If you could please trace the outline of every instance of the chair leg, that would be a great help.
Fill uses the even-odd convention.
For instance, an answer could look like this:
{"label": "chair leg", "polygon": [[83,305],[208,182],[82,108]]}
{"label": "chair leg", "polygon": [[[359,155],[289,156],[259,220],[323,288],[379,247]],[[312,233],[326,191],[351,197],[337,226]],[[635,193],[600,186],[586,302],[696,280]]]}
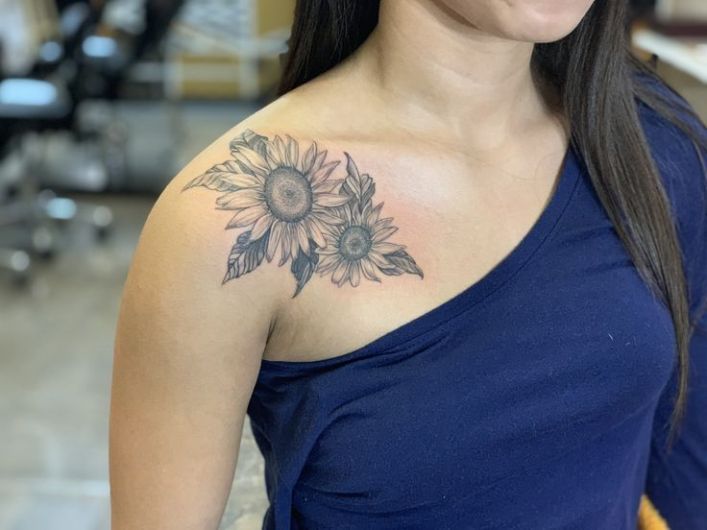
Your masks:
{"label": "chair leg", "polygon": [[49,190],[43,190],[38,197],[38,203],[43,215],[50,219],[64,221],[74,220],[82,223],[89,224],[96,232],[101,237],[107,235],[113,223],[113,215],[111,209],[105,206],[88,203],[58,196]]}

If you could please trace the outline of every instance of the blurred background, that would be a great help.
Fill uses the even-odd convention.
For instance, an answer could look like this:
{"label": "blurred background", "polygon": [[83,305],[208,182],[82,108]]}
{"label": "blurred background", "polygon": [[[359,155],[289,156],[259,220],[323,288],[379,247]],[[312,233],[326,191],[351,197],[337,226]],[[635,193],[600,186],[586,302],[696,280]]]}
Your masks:
{"label": "blurred background", "polygon": [[[107,432],[113,337],[122,285],[145,217],[162,188],[190,159],[228,129],[272,99],[291,22],[295,0],[0,0],[0,530],[108,530],[109,508]],[[658,70],[707,120],[707,1],[696,0],[632,0],[628,27],[636,55],[657,65]],[[259,529],[266,504],[262,462],[246,422],[234,485],[221,529]]]}

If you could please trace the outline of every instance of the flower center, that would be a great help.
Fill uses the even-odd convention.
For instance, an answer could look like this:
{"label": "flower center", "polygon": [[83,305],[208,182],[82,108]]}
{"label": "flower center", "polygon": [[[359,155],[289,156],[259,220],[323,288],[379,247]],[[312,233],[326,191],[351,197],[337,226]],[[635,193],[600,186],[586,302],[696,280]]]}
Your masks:
{"label": "flower center", "polygon": [[367,255],[370,249],[372,244],[370,232],[364,226],[354,225],[346,228],[339,240],[339,250],[341,255],[346,259],[352,261],[357,260]]}
{"label": "flower center", "polygon": [[313,198],[311,185],[305,176],[294,168],[288,167],[278,167],[269,174],[265,183],[265,197],[266,203],[273,215],[280,220],[288,222],[296,222],[305,217],[311,210]]}

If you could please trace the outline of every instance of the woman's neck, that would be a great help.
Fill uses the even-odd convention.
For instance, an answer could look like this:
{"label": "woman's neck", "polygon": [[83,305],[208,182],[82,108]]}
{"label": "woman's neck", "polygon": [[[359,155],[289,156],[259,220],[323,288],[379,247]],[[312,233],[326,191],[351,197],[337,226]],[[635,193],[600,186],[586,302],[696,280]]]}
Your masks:
{"label": "woman's neck", "polygon": [[351,64],[380,99],[387,114],[394,113],[414,129],[444,128],[448,136],[460,138],[480,148],[497,146],[511,135],[517,135],[519,126],[537,121],[548,113],[544,100],[533,80],[530,63],[534,43],[507,40],[484,33],[431,0],[382,0],[378,27],[352,58]]}

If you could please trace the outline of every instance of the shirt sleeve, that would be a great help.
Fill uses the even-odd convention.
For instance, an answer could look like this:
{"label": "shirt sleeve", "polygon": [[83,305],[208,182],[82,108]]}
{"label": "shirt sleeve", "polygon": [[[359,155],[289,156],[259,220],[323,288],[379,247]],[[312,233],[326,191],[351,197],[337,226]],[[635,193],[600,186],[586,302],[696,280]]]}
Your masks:
{"label": "shirt sleeve", "polygon": [[[672,410],[677,392],[677,365],[661,395],[655,412],[645,488],[645,492],[668,524],[671,530],[707,530],[707,177],[699,155],[707,162],[707,149],[696,147],[687,135],[652,111],[643,120],[659,171],[663,177],[676,221],[688,287],[691,321],[695,323],[689,346],[689,370],[686,409],[677,437],[670,448],[666,447]],[[707,141],[707,130],[702,122],[693,118],[687,118],[703,138]]]}

